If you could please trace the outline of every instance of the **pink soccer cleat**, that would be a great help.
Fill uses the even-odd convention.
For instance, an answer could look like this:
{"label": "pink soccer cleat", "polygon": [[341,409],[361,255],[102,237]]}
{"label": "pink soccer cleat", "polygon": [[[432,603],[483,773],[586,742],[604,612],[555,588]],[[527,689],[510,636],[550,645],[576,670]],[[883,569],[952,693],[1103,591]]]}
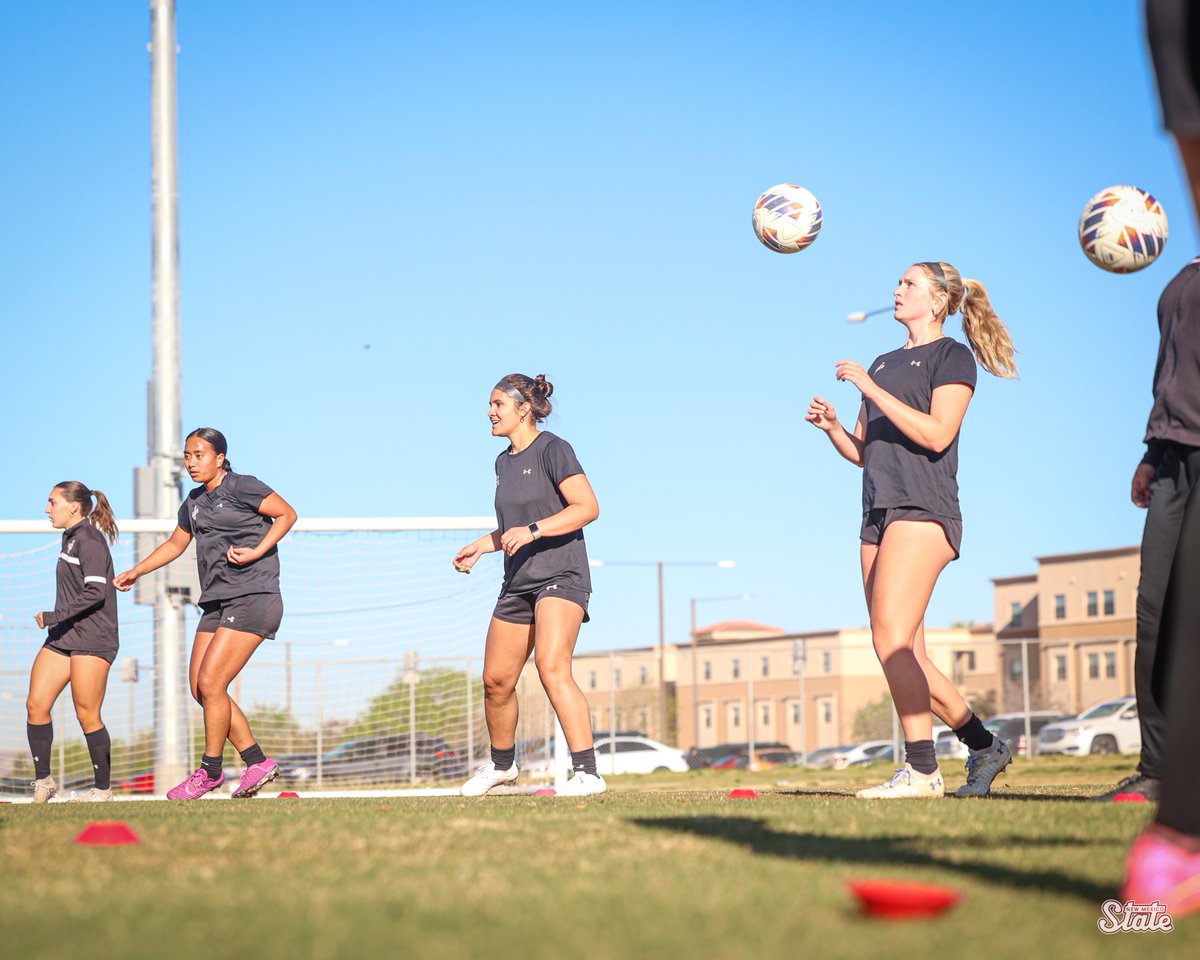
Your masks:
{"label": "pink soccer cleat", "polygon": [[168,791],[166,798],[176,800],[194,800],[219,787],[224,782],[225,778],[223,771],[217,779],[210,778],[202,766],[192,773],[185,781]]}
{"label": "pink soccer cleat", "polygon": [[276,778],[278,774],[278,765],[273,759],[267,758],[263,761],[248,766],[243,773],[237,790],[232,794],[232,798],[248,798],[252,797],[267,784]]}
{"label": "pink soccer cleat", "polygon": [[1121,899],[1144,903],[1159,902],[1165,904],[1173,918],[1195,911],[1200,911],[1200,852],[1190,851],[1153,828],[1139,836],[1130,851],[1126,867],[1126,876],[1121,891]]}

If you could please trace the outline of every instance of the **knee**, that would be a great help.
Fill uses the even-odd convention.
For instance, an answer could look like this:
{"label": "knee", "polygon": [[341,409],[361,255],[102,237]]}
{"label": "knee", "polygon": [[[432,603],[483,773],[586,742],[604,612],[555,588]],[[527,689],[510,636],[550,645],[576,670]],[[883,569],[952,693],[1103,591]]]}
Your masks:
{"label": "knee", "polygon": [[562,658],[542,657],[536,657],[535,663],[539,676],[544,687],[550,688],[568,682],[572,679],[570,661]]}
{"label": "knee", "polygon": [[191,684],[191,693],[194,699],[198,704],[203,705],[204,699],[200,691],[199,682],[198,680]]}
{"label": "knee", "polygon": [[227,682],[216,676],[202,671],[198,677],[196,686],[197,700],[202,705],[207,699],[227,695]]}
{"label": "knee", "polygon": [[886,622],[872,623],[872,643],[879,659],[883,662],[899,652],[907,650],[912,653],[912,637],[904,635],[903,631],[895,630]]}
{"label": "knee", "polygon": [[100,717],[100,706],[84,705],[76,703],[75,706],[76,715],[79,722],[85,731],[90,731],[98,728],[102,725]]}
{"label": "knee", "polygon": [[27,722],[34,724],[40,725],[51,722],[51,709],[53,704],[45,702],[31,695],[27,699],[26,703],[27,717]]}
{"label": "knee", "polygon": [[483,675],[483,682],[485,697],[491,701],[506,701],[512,694],[515,689],[515,679],[505,676],[490,673],[485,671]]}

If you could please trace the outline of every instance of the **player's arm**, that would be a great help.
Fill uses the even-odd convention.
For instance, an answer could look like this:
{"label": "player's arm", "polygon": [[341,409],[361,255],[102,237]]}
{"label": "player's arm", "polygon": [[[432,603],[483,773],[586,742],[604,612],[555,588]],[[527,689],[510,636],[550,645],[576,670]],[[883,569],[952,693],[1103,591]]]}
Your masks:
{"label": "player's arm", "polygon": [[838,420],[834,406],[820,396],[815,396],[808,409],[805,419],[826,432],[835,449],[844,458],[859,467],[863,467],[863,452],[867,416],[865,403],[861,404],[858,418],[852,433],[847,431]]}
{"label": "player's arm", "polygon": [[43,611],[36,619],[41,627],[50,627],[61,622],[81,615],[102,605],[106,597],[108,580],[106,574],[108,563],[108,552],[101,543],[84,539],[80,543],[79,561],[85,587],[79,596],[70,601],[65,598],[58,597],[54,611]]}
{"label": "player's arm", "polygon": [[297,520],[297,513],[281,496],[273,492],[264,498],[257,509],[258,513],[271,519],[272,523],[261,541],[255,547],[246,547],[230,546],[226,555],[229,562],[235,565],[244,565],[259,559],[272,549],[290,530]]}
{"label": "player's arm", "polygon": [[883,414],[907,437],[921,447],[939,453],[947,449],[957,435],[974,390],[966,383],[948,383],[933,388],[929,413],[923,413],[904,403],[878,385],[861,365],[849,360],[843,360],[837,364],[837,379],[852,382],[862,393],[863,397],[875,403]]}
{"label": "player's arm", "polygon": [[[559,490],[567,504],[563,510],[546,518],[537,520],[538,536],[563,536],[579,530],[599,517],[598,501],[586,475],[579,473],[564,478],[559,484]],[[528,526],[517,526],[505,531],[500,538],[501,547],[510,555],[535,540],[533,532]]]}
{"label": "player's arm", "polygon": [[117,590],[128,591],[140,577],[154,571],[178,558],[186,549],[192,539],[192,534],[177,526],[169,538],[157,547],[150,555],[130,569],[114,577],[113,584]]}
{"label": "player's arm", "polygon": [[452,562],[453,567],[460,572],[469,574],[471,569],[482,554],[501,551],[500,539],[501,535],[500,531],[496,529],[460,549],[455,556]]}

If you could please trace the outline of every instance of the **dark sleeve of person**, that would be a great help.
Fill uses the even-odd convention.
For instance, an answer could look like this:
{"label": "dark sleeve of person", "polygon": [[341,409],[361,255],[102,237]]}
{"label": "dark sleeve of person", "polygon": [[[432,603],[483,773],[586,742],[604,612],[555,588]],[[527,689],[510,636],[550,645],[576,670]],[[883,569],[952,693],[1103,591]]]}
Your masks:
{"label": "dark sleeve of person", "polygon": [[545,448],[544,462],[548,473],[554,484],[558,487],[567,477],[585,473],[570,444],[556,436]]}
{"label": "dark sleeve of person", "polygon": [[932,361],[931,378],[931,388],[935,389],[946,384],[964,384],[974,390],[977,384],[978,370],[974,356],[970,349],[963,344],[955,342],[950,348],[940,352]]}
{"label": "dark sleeve of person", "polygon": [[83,592],[72,601],[59,597],[55,610],[43,613],[43,625],[49,627],[78,616],[103,604],[107,595],[109,552],[100,539],[79,537],[79,557],[84,583]]}
{"label": "dark sleeve of person", "polygon": [[1146,446],[1146,452],[1141,461],[1142,464],[1150,465],[1156,472],[1161,461],[1164,451],[1162,442],[1157,441],[1147,441]]}
{"label": "dark sleeve of person", "polygon": [[276,491],[255,477],[248,475],[238,475],[233,492],[237,501],[253,511],[258,512],[264,500]]}
{"label": "dark sleeve of person", "polygon": [[190,535],[194,535],[192,527],[190,514],[191,498],[186,496],[178,510],[177,519],[177,525],[183,530]]}

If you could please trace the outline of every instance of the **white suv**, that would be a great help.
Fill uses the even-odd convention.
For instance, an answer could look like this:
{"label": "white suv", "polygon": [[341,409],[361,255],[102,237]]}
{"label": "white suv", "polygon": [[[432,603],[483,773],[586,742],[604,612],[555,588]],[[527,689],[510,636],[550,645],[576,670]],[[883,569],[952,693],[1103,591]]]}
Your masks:
{"label": "white suv", "polygon": [[1071,754],[1140,753],[1141,744],[1136,697],[1124,697],[1099,703],[1075,718],[1051,724],[1043,728],[1037,738],[1038,754]]}

